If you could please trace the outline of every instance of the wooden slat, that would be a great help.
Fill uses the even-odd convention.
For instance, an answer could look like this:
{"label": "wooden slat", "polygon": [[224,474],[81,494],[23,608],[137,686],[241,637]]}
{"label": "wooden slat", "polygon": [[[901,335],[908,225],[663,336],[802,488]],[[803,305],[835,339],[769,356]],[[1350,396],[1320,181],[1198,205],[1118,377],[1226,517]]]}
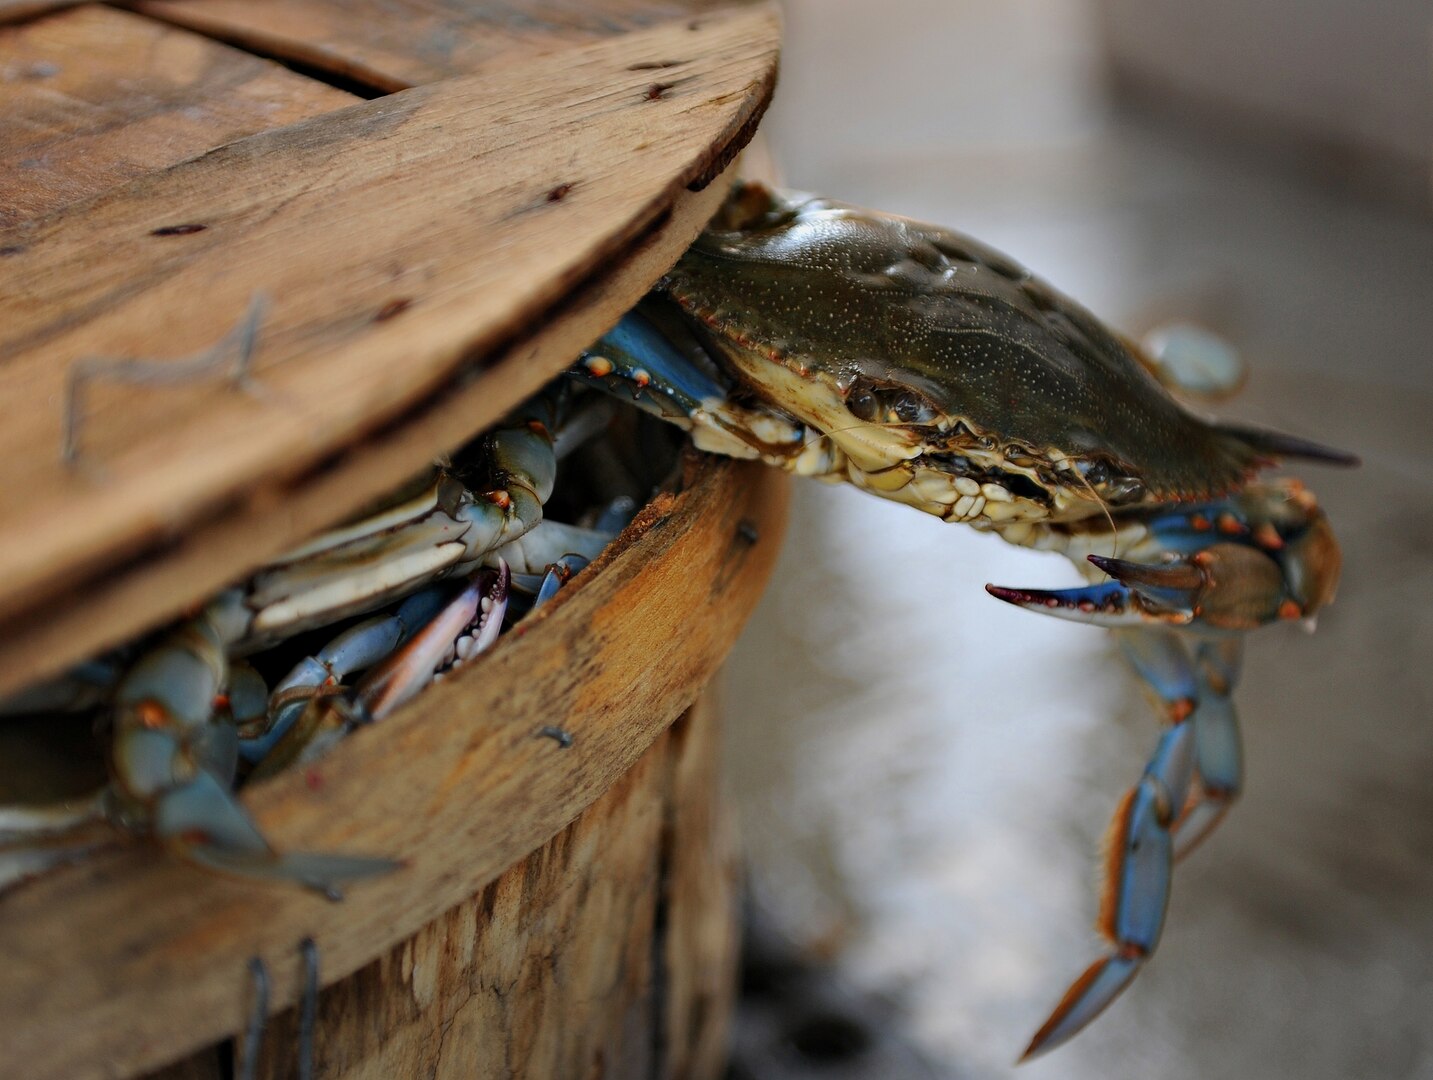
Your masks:
{"label": "wooden slat", "polygon": [[[653,952],[661,946],[656,924],[661,898],[660,864],[671,761],[670,732],[663,732],[642,758],[572,824],[471,899],[446,912],[409,939],[319,995],[314,1066],[317,1075],[352,1078],[452,1076],[483,1080],[511,1077],[585,1077],[605,1067],[613,1076],[655,1078]],[[292,1074],[298,1039],[294,1012],[290,1009],[265,1040],[257,1072],[259,1080],[282,1080]]]}
{"label": "wooden slat", "polygon": [[[295,61],[365,85],[391,91],[513,63],[524,64],[530,56],[562,46],[589,42],[664,24],[683,26],[740,5],[741,0],[575,0],[243,0],[139,0],[136,9],[268,55]],[[674,52],[654,64],[691,58],[677,40]],[[662,67],[652,67],[654,81],[662,79]]]}
{"label": "wooden slat", "polygon": [[[207,874],[142,845],[105,853],[0,895],[0,1014],[9,1020],[0,1048],[0,1075],[45,1078],[125,1075],[163,1063],[240,1029],[247,997],[246,961],[262,955],[273,974],[275,1008],[293,1003],[298,979],[294,948],[306,934],[317,938],[326,982],[342,978],[469,896],[562,828],[624,774],[708,680],[757,600],[776,554],[784,521],[785,475],[756,465],[692,456],[686,490],[654,502],[573,587],[500,642],[489,656],[436,685],[383,724],[359,731],[311,768],[279,777],[244,794],[265,832],[284,850],[342,850],[401,854],[408,864],[395,874],[356,887],[335,905],[293,887],[267,886]],[[563,725],[574,737],[568,750],[538,734],[539,724]]]}
{"label": "wooden slat", "polygon": [[671,730],[676,756],[672,787],[674,793],[665,871],[668,928],[664,964],[665,1000],[661,1001],[667,1076],[696,1080],[723,1075],[728,1055],[728,1038],[737,984],[740,930],[739,848],[723,792],[721,709],[715,680],[688,713],[689,721]]}
{"label": "wooden slat", "polygon": [[274,62],[251,56],[184,30],[114,9],[86,6],[12,26],[0,26],[0,228],[37,217],[141,175],[174,164],[244,136],[355,104],[356,97],[293,73]]}
{"label": "wooden slat", "polygon": [[[639,1077],[655,1080],[718,1080],[725,1062],[725,1035],[735,982],[737,944],[734,849],[720,821],[719,718],[707,694],[682,716],[615,785],[568,827],[471,899],[445,913],[414,936],[319,995],[314,1073],[358,1080],[394,1077],[532,1078]],[[292,1009],[269,1026],[256,1075],[271,1080],[292,1075],[297,1049],[297,1022]]]}
{"label": "wooden slat", "polygon": [[[693,237],[715,200],[687,203],[685,216],[672,216],[684,186],[703,181],[745,140],[768,99],[774,77],[778,22],[767,8],[552,53],[525,70],[522,81],[480,75],[412,90],[249,138],[0,235],[0,397],[7,414],[0,446],[0,693],[173,614],[185,604],[370,499],[501,413],[555,372],[634,301]],[[66,369],[84,355],[180,358],[221,340],[260,292],[270,299],[253,366],[258,393],[238,393],[219,379],[185,386],[97,386],[84,420],[78,469],[58,462]],[[170,590],[133,587],[182,536],[189,558]],[[644,64],[672,57],[678,44],[689,61],[655,97]],[[452,396],[465,397],[465,422],[413,423],[442,416]],[[476,394],[463,394],[464,374],[499,357]],[[606,278],[574,302],[572,293],[624,261],[631,275]],[[203,231],[154,235],[179,225],[204,225]]]}

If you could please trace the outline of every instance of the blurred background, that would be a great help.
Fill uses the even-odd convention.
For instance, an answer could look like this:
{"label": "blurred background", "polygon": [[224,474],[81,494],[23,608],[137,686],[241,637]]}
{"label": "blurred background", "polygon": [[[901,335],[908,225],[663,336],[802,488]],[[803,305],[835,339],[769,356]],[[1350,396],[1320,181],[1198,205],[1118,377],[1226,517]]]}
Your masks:
{"label": "blurred background", "polygon": [[[1130,992],[1076,1042],[1017,1071],[1022,1080],[1107,1077],[1433,1078],[1433,435],[1433,200],[1433,10],[1426,0],[1004,0],[789,0],[781,84],[765,130],[787,184],[951,226],[1003,249],[1119,327],[1137,334],[1179,316],[1233,342],[1252,368],[1248,385],[1221,413],[1314,437],[1362,455],[1361,470],[1300,469],[1327,507],[1345,549],[1344,585],[1312,638],[1289,626],[1254,635],[1238,700],[1244,724],[1247,792],[1216,836],[1178,869],[1164,943]],[[1155,716],[1102,632],[1019,612],[986,596],[981,585],[1073,585],[1074,568],[839,487],[797,483],[791,528],[774,583],[726,672],[729,749],[755,896],[767,925],[821,965],[827,993],[763,1010],[756,985],[739,1038],[734,1077],[1003,1077],[1069,982],[1103,950],[1094,932],[1099,841],[1119,797],[1136,779],[1159,734]],[[807,1046],[792,1025],[833,1035]]]}

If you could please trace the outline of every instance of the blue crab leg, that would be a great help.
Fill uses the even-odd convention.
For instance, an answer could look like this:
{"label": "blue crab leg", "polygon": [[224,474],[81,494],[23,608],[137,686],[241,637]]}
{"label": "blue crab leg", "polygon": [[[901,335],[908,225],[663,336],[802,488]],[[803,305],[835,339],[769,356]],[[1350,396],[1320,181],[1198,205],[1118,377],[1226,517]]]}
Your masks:
{"label": "blue crab leg", "polygon": [[568,553],[555,560],[541,573],[513,573],[512,578],[512,593],[509,610],[515,619],[519,619],[552,599],[571,578],[587,566],[591,560],[577,553]]}
{"label": "blue crab leg", "polygon": [[647,317],[661,318],[660,309],[639,309],[625,315],[617,325],[582,354],[567,374],[576,380],[602,390],[689,431],[697,448],[736,457],[760,458],[768,463],[812,473],[829,471],[831,465],[822,454],[806,454],[809,433],[805,425],[776,410],[735,403],[730,396],[730,386],[688,328],[678,321],[663,319],[660,327]]}
{"label": "blue crab leg", "polygon": [[296,881],[335,898],[341,882],[389,872],[400,864],[389,859],[321,853],[277,853],[264,838],[227,786],[236,743],[233,728],[212,719],[213,703],[226,685],[228,670],[220,635],[202,616],[182,626],[137,662],[119,685],[113,756],[117,810],[121,818],[134,812],[149,825],[160,840],[196,864],[250,877]]}
{"label": "blue crab leg", "polygon": [[631,523],[639,508],[637,501],[629,496],[623,495],[613,498],[597,515],[591,527],[596,531],[614,537]]}
{"label": "blue crab leg", "polygon": [[[287,552],[238,587],[225,590],[209,604],[204,617],[218,628],[231,653],[242,655],[259,651],[296,634],[395,603],[421,586],[442,578],[461,578],[482,564],[494,566],[500,550],[535,529],[544,534],[543,506],[553,491],[559,451],[567,452],[597,429],[605,415],[605,407],[582,403],[570,408],[571,386],[560,384],[526,403],[497,430],[481,437],[481,453],[462,467],[443,467],[392,505],[323,534]],[[551,541],[558,554],[573,547],[572,542]]]}
{"label": "blue crab leg", "polygon": [[355,700],[369,722],[383,719],[422,690],[430,682],[491,648],[498,638],[506,611],[511,578],[507,564],[500,559],[497,569],[485,569],[472,576],[463,591],[388,661],[372,670],[355,687]]}
{"label": "blue crab leg", "polygon": [[1130,661],[1164,704],[1168,726],[1138,784],[1125,795],[1111,822],[1098,929],[1114,947],[1111,954],[1095,962],[1073,984],[1029,1044],[1021,1060],[1046,1052],[1073,1037],[1103,1011],[1127,986],[1156,949],[1164,924],[1174,859],[1172,829],[1189,796],[1196,761],[1196,729],[1190,718],[1197,715],[1198,674],[1186,648],[1173,633],[1161,631],[1124,631],[1118,637]]}
{"label": "blue crab leg", "polygon": [[534,609],[541,606],[552,599],[556,594],[574,575],[587,566],[590,560],[579,554],[568,554],[553,563],[542,577],[533,602]]}
{"label": "blue crab leg", "polygon": [[620,529],[615,531],[577,526],[547,519],[530,532],[498,549],[496,555],[504,560],[515,574],[543,574],[550,565],[568,554],[580,555],[589,561],[596,558]]}
{"label": "blue crab leg", "polygon": [[251,777],[261,780],[293,764],[315,758],[356,725],[383,719],[435,679],[491,647],[499,633],[506,608],[511,576],[507,564],[501,561],[497,570],[484,568],[471,576],[461,591],[403,645],[369,671],[350,692],[326,697],[313,697],[272,750],[255,769]]}
{"label": "blue crab leg", "polygon": [[1241,635],[1201,640],[1193,647],[1192,661],[1188,649],[1173,631],[1116,631],[1116,636],[1132,666],[1160,699],[1168,721],[1176,724],[1187,718],[1192,729],[1195,776],[1187,798],[1173,826],[1175,861],[1181,859],[1203,840],[1222,819],[1242,788],[1242,753],[1236,712],[1231,697],[1240,672],[1243,643]]}
{"label": "blue crab leg", "polygon": [[[239,753],[250,763],[256,763],[268,754],[302,713],[312,699],[328,689],[342,684],[350,675],[376,665],[394,653],[416,630],[435,616],[444,604],[447,595],[440,587],[420,591],[404,601],[394,613],[365,620],[339,634],[315,654],[302,660],[280,681],[264,703],[259,721],[245,727]],[[231,680],[230,699],[236,700],[235,689]]]}
{"label": "blue crab leg", "polygon": [[569,374],[578,380],[628,400],[652,414],[667,420],[689,418],[709,402],[725,400],[729,390],[711,369],[704,370],[683,353],[642,314],[634,311],[624,315],[617,325],[581,355]]}
{"label": "blue crab leg", "polygon": [[1175,826],[1175,859],[1181,859],[1206,838],[1220,822],[1242,789],[1242,750],[1237,716],[1231,695],[1239,677],[1243,643],[1239,636],[1201,642],[1196,651],[1197,693],[1198,704],[1194,714],[1197,780],[1195,793]]}
{"label": "blue crab leg", "polygon": [[1159,563],[1140,563],[1091,553],[1089,562],[1115,579],[1111,582],[1059,590],[1024,589],[987,585],[989,594],[1020,607],[1071,620],[1113,628],[1152,624],[1187,626],[1201,624],[1224,630],[1251,629],[1277,620],[1302,617],[1306,610],[1289,595],[1278,562],[1256,549],[1233,543],[1219,543],[1187,557]]}
{"label": "blue crab leg", "polygon": [[121,674],[121,667],[117,660],[107,657],[84,661],[51,680],[28,687],[0,701],[0,717],[29,715],[45,713],[74,713],[97,707],[106,702]]}
{"label": "blue crab leg", "polygon": [[336,900],[341,898],[338,883],[389,873],[403,864],[392,859],[324,853],[276,853],[226,786],[208,772],[199,771],[192,780],[157,799],[153,822],[156,835],[178,854],[196,864],[222,872],[254,878],[297,882]]}
{"label": "blue crab leg", "polygon": [[[590,529],[547,522],[538,528],[540,544],[528,543],[531,533],[516,544],[505,547],[503,553],[515,552],[523,558],[512,566],[512,586],[514,592],[534,597],[531,605],[522,611],[534,609],[551,599],[574,575],[586,567],[634,517],[638,508],[635,500],[627,496],[618,496],[610,501],[596,516]],[[553,556],[554,544],[565,539],[576,542],[574,548]],[[534,564],[540,559],[548,560],[540,571]]]}

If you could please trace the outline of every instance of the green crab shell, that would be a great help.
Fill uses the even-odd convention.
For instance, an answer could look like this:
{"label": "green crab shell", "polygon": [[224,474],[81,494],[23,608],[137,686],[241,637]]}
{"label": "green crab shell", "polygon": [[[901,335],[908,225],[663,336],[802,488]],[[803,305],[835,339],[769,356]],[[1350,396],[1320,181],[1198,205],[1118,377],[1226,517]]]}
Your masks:
{"label": "green crab shell", "polygon": [[1219,427],[1188,412],[1159,385],[1124,342],[1087,311],[996,251],[951,231],[812,197],[777,195],[747,184],[663,281],[664,291],[708,328],[743,378],[774,404],[826,431],[831,420],[793,400],[792,372],[844,397],[853,386],[877,383],[919,391],[946,430],[958,423],[1003,445],[1026,447],[1047,461],[1095,463],[1139,483],[1124,485],[1154,499],[1207,498],[1241,485],[1268,456],[1263,434]]}

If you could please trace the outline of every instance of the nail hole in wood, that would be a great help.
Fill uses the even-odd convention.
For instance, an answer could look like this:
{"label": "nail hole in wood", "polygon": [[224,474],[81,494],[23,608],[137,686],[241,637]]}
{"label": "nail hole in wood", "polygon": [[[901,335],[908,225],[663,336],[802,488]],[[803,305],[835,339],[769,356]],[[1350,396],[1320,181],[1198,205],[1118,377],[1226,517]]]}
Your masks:
{"label": "nail hole in wood", "polygon": [[409,308],[413,302],[411,298],[397,298],[386,303],[374,316],[374,322],[384,322],[396,316]]}

